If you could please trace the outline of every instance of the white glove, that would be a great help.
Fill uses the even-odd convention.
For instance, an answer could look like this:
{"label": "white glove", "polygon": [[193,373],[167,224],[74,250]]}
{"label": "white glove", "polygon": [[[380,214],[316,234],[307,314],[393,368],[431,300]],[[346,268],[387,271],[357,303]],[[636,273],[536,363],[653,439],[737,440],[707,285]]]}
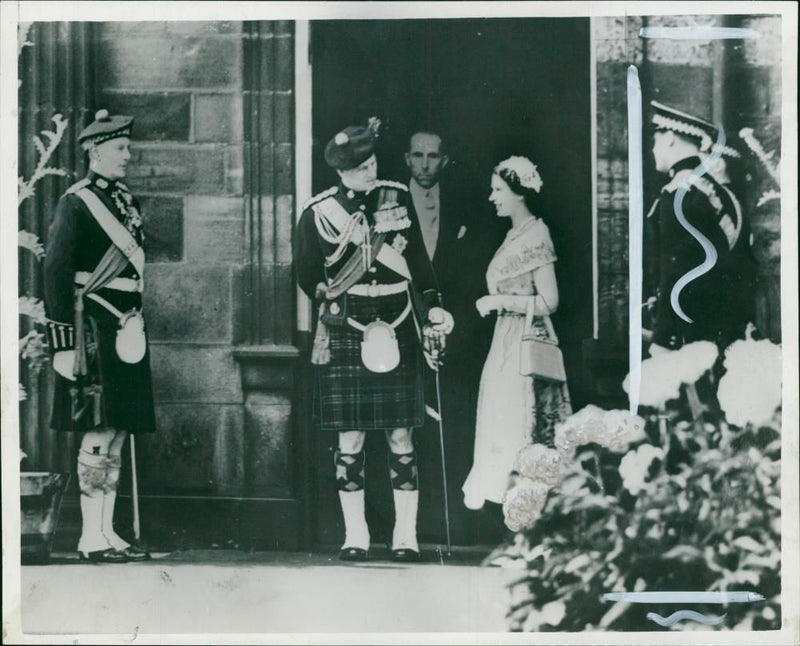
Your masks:
{"label": "white glove", "polygon": [[428,313],[428,321],[433,330],[440,332],[446,335],[451,333],[454,327],[454,320],[451,314],[442,308],[440,307],[432,307]]}
{"label": "white glove", "polygon": [[56,372],[63,377],[71,381],[75,381],[73,371],[75,356],[75,350],[57,351],[53,357],[53,367]]}
{"label": "white glove", "polygon": [[502,304],[503,295],[491,294],[489,295],[484,295],[477,300],[475,304],[477,309],[482,317],[486,317],[490,312],[501,309]]}

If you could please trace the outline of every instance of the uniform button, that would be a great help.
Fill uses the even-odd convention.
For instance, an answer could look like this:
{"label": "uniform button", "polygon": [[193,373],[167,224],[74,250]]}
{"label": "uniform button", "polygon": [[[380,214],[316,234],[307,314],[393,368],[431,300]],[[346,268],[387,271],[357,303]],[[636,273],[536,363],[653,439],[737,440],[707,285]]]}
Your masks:
{"label": "uniform button", "polygon": [[348,190],[346,195],[347,195],[348,198],[353,199],[355,195],[354,191],[352,190]]}
{"label": "uniform button", "polygon": [[371,266],[368,271],[371,273],[376,273],[377,271],[376,267],[372,266]]}
{"label": "uniform button", "polygon": [[377,280],[375,279],[373,279],[371,283],[372,285],[376,285],[377,284]]}
{"label": "uniform button", "polygon": [[363,211],[366,211],[367,209],[367,207],[362,204],[359,204],[358,207],[360,209]]}

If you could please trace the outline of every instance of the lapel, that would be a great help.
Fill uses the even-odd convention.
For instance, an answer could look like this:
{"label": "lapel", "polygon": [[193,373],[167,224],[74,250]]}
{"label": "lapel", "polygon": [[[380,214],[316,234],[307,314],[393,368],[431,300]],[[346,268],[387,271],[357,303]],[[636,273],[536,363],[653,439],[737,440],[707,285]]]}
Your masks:
{"label": "lapel", "polygon": [[448,256],[452,254],[462,222],[460,215],[454,206],[454,202],[451,198],[452,194],[446,187],[440,183],[439,206],[440,223],[439,234],[436,247],[433,258],[433,263],[449,262]]}

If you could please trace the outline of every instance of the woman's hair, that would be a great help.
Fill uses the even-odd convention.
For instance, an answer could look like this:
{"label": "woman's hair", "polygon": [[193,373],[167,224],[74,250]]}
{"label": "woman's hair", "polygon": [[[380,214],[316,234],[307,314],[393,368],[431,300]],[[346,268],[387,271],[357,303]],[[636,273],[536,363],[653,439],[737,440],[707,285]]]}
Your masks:
{"label": "woman's hair", "polygon": [[509,187],[513,193],[523,196],[525,205],[530,212],[538,217],[542,217],[542,199],[540,193],[536,190],[523,185],[521,180],[517,172],[502,163],[494,168],[494,173],[504,181]]}

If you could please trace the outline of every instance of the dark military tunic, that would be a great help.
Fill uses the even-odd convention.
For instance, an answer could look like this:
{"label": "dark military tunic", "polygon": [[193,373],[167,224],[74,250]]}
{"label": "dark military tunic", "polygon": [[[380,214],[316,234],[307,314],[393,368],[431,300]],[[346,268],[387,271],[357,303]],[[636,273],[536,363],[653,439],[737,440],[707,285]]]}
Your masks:
{"label": "dark military tunic", "polygon": [[[396,182],[380,181],[369,193],[357,193],[340,184],[311,199],[306,206],[298,223],[294,255],[300,288],[314,301],[317,283],[329,284],[352,255],[362,253],[361,247],[354,242],[345,243],[339,258],[326,267],[326,259],[332,256],[340,245],[331,242],[331,230],[319,231],[317,212],[325,200],[333,200],[349,214],[364,213],[371,232],[376,228],[375,212],[387,206],[386,201],[407,212],[408,225],[387,233],[384,244],[390,246],[405,258],[412,279],[410,288],[414,295],[417,319],[414,311],[395,328],[400,354],[400,365],[386,373],[371,372],[361,363],[362,332],[343,321],[329,325],[331,359],[328,364],[316,366],[313,419],[324,430],[347,431],[418,427],[424,423],[423,358],[417,328],[427,309],[439,305],[439,296],[433,268],[427,255],[412,202],[405,186]],[[363,326],[378,319],[391,323],[401,315],[409,301],[409,291],[395,294],[375,296],[345,294],[336,302],[349,316]],[[356,285],[397,285],[405,280],[404,276],[372,257],[367,271]]]}
{"label": "dark military tunic", "polygon": [[[755,262],[752,252],[750,231],[737,199],[731,191],[706,174],[698,178],[691,178],[692,171],[700,165],[700,158],[693,157],[679,161],[670,171],[671,181],[663,187],[659,198],[647,218],[645,225],[646,244],[644,257],[645,273],[645,297],[655,297],[655,303],[650,312],[654,343],[670,349],[677,349],[686,343],[702,340],[712,341],[723,347],[743,336],[747,323],[754,320]],[[710,271],[688,283],[680,293],[679,304],[692,323],[683,320],[674,310],[670,302],[670,294],[677,281],[688,272],[705,261],[706,255],[701,245],[679,222],[675,213],[675,195],[687,181],[691,184],[682,201],[682,211],[689,223],[697,229],[712,243],[717,255],[716,263]]]}
{"label": "dark military tunic", "polygon": [[[103,306],[84,296],[84,322],[88,375],[74,383],[56,374],[56,379],[51,424],[54,429],[66,431],[84,431],[110,427],[134,433],[155,431],[149,352],[136,364],[123,363],[117,355],[115,347],[118,318]],[[60,199],[49,231],[44,266],[44,295],[48,341],[52,352],[75,349],[75,287],[76,273],[91,274],[113,243],[76,192],[87,186],[126,228],[140,246],[144,241],[138,203],[123,183],[107,180],[91,171],[86,178],[71,187]],[[97,294],[123,313],[133,309],[142,310],[141,290],[125,291],[108,287],[99,289]],[[132,284],[143,279],[129,262],[118,276]]]}

